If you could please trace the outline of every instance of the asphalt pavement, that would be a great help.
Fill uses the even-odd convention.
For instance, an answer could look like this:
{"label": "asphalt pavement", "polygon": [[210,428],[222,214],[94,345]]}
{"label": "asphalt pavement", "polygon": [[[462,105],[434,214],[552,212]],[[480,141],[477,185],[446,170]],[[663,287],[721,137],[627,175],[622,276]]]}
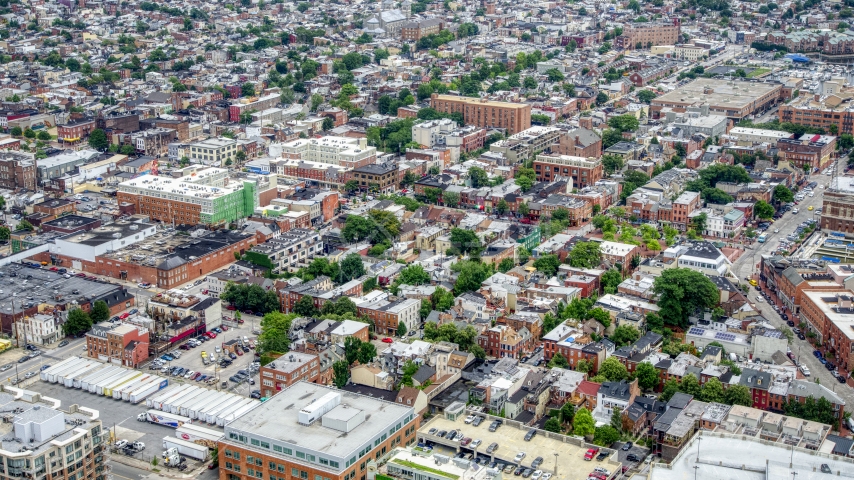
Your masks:
{"label": "asphalt pavement", "polygon": [[[773,223],[765,233],[767,237],[765,243],[756,242],[747,248],[746,252],[732,264],[732,270],[738,277],[739,281],[744,282],[746,278],[756,275],[758,280],[759,269],[757,265],[761,260],[762,255],[771,254],[779,244],[779,240],[794,232],[798,225],[808,219],[813,218],[818,221],[819,217],[814,214],[815,210],[809,212],[808,207],[812,206],[816,209],[822,206],[823,193],[826,189],[820,186],[828,184],[831,178],[829,175],[810,175],[809,182],[818,182],[814,197],[807,196],[798,204],[799,214],[787,213],[780,219]],[[799,363],[804,363],[809,369],[811,374],[810,378],[831,389],[845,400],[848,405],[854,405],[854,389],[847,384],[842,384],[823,366],[813,354],[814,347],[807,341],[795,337],[789,346]],[[751,287],[748,297],[752,304],[769,320],[778,328],[782,328],[786,323],[767,301],[756,302],[759,292]],[[848,158],[844,157],[838,160],[839,168],[844,168]],[[774,229],[779,229],[779,233],[774,233]],[[820,231],[813,235],[822,235]]]}

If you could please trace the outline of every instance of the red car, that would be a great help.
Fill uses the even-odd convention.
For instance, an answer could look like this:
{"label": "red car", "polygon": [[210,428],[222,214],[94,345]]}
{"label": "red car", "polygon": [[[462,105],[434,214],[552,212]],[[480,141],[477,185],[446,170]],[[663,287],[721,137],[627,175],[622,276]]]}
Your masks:
{"label": "red car", "polygon": [[242,318],[237,320],[238,324],[244,324],[245,322]]}
{"label": "red car", "polygon": [[238,348],[236,348],[235,351],[238,356],[242,356],[243,354],[243,353],[242,349]]}
{"label": "red car", "polygon": [[584,460],[588,461],[592,461],[593,459],[598,453],[600,449],[597,446],[596,448],[592,448],[588,449],[584,457]]}
{"label": "red car", "polygon": [[216,338],[217,334],[214,332],[207,332],[206,334],[209,338],[214,339]]}
{"label": "red car", "polygon": [[236,310],[236,307],[235,307],[231,305],[230,305],[226,307],[227,310],[231,310],[232,311]]}
{"label": "red car", "polygon": [[395,341],[391,338],[387,337],[385,338],[383,338],[382,341],[384,343],[392,343]]}
{"label": "red car", "polygon": [[48,270],[55,272],[58,271],[58,267],[52,267]]}
{"label": "red car", "polygon": [[81,273],[76,274],[77,277],[86,277],[86,274],[81,272]]}
{"label": "red car", "polygon": [[225,332],[226,331],[228,331],[228,327],[226,325],[222,325],[220,328]]}
{"label": "red car", "polygon": [[121,319],[125,319],[129,317],[130,315],[129,313],[125,312],[126,313],[122,313],[119,317]]}
{"label": "red car", "polygon": [[202,294],[208,294],[208,290],[206,289],[202,291]]}

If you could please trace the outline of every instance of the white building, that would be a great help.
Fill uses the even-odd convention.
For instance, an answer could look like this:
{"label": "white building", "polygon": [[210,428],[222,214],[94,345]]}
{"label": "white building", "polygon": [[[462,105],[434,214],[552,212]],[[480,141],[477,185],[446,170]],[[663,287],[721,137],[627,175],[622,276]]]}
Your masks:
{"label": "white building", "polygon": [[58,341],[62,332],[56,326],[55,318],[51,315],[41,314],[37,314],[31,317],[27,316],[17,319],[16,326],[20,340],[28,344],[39,345],[46,345]]}
{"label": "white building", "polygon": [[[156,234],[156,226],[142,221],[134,221],[120,220],[95,229],[55,239],[50,248],[51,254],[59,254],[74,258],[92,262],[96,262],[96,257],[140,242]],[[82,265],[77,261],[72,261],[71,269],[82,270]]]}
{"label": "white building", "polygon": [[299,139],[281,145],[281,154],[283,158],[290,159],[305,160],[330,165],[335,165],[351,169],[375,163],[376,157],[376,147],[368,146],[366,138],[355,138],[329,136],[318,139]]}

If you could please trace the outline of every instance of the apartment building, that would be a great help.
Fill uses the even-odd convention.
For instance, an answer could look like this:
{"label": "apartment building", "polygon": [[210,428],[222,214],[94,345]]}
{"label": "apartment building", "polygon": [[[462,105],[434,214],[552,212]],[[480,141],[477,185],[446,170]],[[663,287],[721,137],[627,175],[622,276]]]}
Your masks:
{"label": "apartment building", "polygon": [[9,150],[0,151],[0,188],[11,190],[22,189],[36,191],[37,187],[37,172],[36,163],[34,155],[28,153]]}
{"label": "apartment building", "polygon": [[260,266],[269,268],[271,272],[276,274],[294,271],[302,266],[306,266],[317,255],[323,253],[323,244],[319,233],[313,230],[298,228],[283,233],[278,237],[269,239],[265,243],[254,246],[245,254],[246,260]]}
{"label": "apartment building", "polygon": [[18,338],[28,344],[39,345],[47,345],[59,341],[64,335],[59,327],[57,329],[56,320],[53,315],[39,313],[31,316],[27,315],[16,320],[15,323],[17,332],[13,337]]}
{"label": "apartment building", "polygon": [[53,403],[46,399],[43,404],[37,395],[16,395],[15,391],[0,393],[0,409],[8,413],[5,437],[6,441],[0,453],[4,476],[9,478],[99,480],[107,480],[110,476],[108,434],[104,429],[97,410],[72,404],[67,411],[58,410],[59,402]]}
{"label": "apartment building", "polygon": [[561,136],[562,132],[559,128],[544,126],[534,126],[512,135],[507,138],[495,142],[490,145],[490,151],[504,154],[507,159],[514,163],[527,160],[537,153],[544,151],[557,142]]}
{"label": "apartment building", "polygon": [[352,179],[358,182],[359,190],[368,192],[379,193],[390,193],[397,189],[399,176],[398,173],[398,164],[389,162],[380,164],[371,164],[355,168],[350,174]]}
{"label": "apartment building", "polygon": [[145,175],[119,184],[117,196],[119,203],[133,204],[135,213],[149,215],[151,219],[174,224],[189,224],[222,225],[240,218],[251,216],[258,204],[257,187],[259,182],[248,180],[227,182],[228,171],[220,168],[203,168],[181,177],[173,177]]}
{"label": "apartment building", "polygon": [[339,166],[345,169],[351,169],[375,163],[376,159],[376,148],[367,145],[367,138],[356,138],[327,136],[322,138],[302,139],[295,140],[281,145],[281,156],[286,159],[301,160],[322,164]]}
{"label": "apartment building", "polygon": [[96,122],[94,118],[82,118],[78,119],[72,120],[65,124],[57,126],[57,132],[58,140],[63,144],[77,144],[88,137],[92,130],[96,129]]}
{"label": "apartment building", "polygon": [[562,131],[559,136],[557,144],[552,144],[550,148],[550,153],[569,156],[587,158],[593,157],[597,158],[602,155],[602,141],[600,136],[593,131],[586,128],[580,127],[566,131]]}
{"label": "apartment building", "polygon": [[169,144],[178,139],[176,130],[165,128],[154,128],[151,129],[120,135],[122,144],[130,145],[134,147],[137,154],[155,157],[164,156],[168,155]]}
{"label": "apartment building", "polygon": [[825,345],[828,351],[834,355],[839,371],[849,371],[852,366],[852,350],[854,346],[854,312],[854,293],[844,289],[833,291],[806,291],[802,293],[801,301],[800,318],[807,323],[807,330],[816,335],[816,340]]}
{"label": "apartment building", "polygon": [[190,144],[189,149],[189,158],[192,163],[200,163],[208,166],[217,167],[226,167],[229,161],[233,162],[239,148],[236,140],[224,138],[211,138],[198,142]]}
{"label": "apartment building", "polygon": [[590,186],[602,179],[604,171],[601,158],[593,157],[576,157],[567,155],[541,154],[536,156],[533,163],[537,181],[548,182],[552,181],[559,177],[571,177],[573,181],[572,188],[582,188]]}
{"label": "apartment building", "polygon": [[438,18],[430,18],[428,19],[408,22],[402,25],[400,30],[401,38],[404,42],[416,42],[425,36],[439,33],[443,28],[444,22]]}
{"label": "apartment building", "polygon": [[854,113],[851,109],[849,97],[850,92],[846,91],[838,95],[834,94],[824,97],[817,95],[810,97],[799,97],[779,107],[778,116],[781,122],[789,122],[821,128],[828,132],[832,124],[836,126],[838,134],[854,134]]}
{"label": "apartment building", "polygon": [[413,408],[384,400],[302,381],[290,386],[228,424],[218,445],[220,472],[220,478],[234,480],[253,480],[259,478],[294,479],[367,480],[369,462],[378,460],[396,447],[410,445],[416,441],[416,430],[419,418]]}
{"label": "apartment building", "polygon": [[671,23],[632,23],[626,25],[621,36],[616,37],[615,46],[624,49],[647,48],[660,45],[673,45],[679,42],[681,38],[680,25]]}
{"label": "apartment building", "polygon": [[252,111],[259,112],[276,106],[280,101],[280,93],[272,93],[257,98],[253,100],[242,99],[236,100],[233,104],[229,106],[229,120],[232,122],[239,122],[241,114],[245,112]]}
{"label": "apartment building", "polygon": [[821,169],[827,166],[832,160],[836,147],[837,137],[828,135],[808,134],[804,134],[796,138],[782,138],[777,141],[777,148],[782,159],[788,161],[792,164],[801,168],[808,167],[812,169]]}
{"label": "apartment building", "polygon": [[824,191],[822,198],[822,213],[819,221],[822,230],[844,233],[846,237],[854,236],[854,179],[846,176],[832,178],[830,186]]}
{"label": "apartment building", "polygon": [[366,315],[375,323],[374,331],[380,335],[395,335],[398,329],[400,323],[402,322],[408,332],[418,329],[420,322],[419,309],[420,311],[421,301],[414,299],[402,299],[391,302],[381,297],[380,299],[370,300],[356,303],[359,316]]}
{"label": "apartment building", "polygon": [[316,383],[320,376],[320,361],[318,355],[291,351],[260,367],[259,374],[261,382],[260,389],[263,397],[270,397],[295,384],[302,381]]}
{"label": "apartment building", "polygon": [[510,358],[519,359],[523,357],[526,352],[530,351],[533,347],[533,337],[529,330],[524,328],[517,332],[515,329],[508,325],[497,325],[490,328],[477,337],[478,345],[485,351],[488,356],[499,358]]}
{"label": "apartment building", "polygon": [[197,319],[209,329],[221,326],[222,312],[222,304],[219,299],[202,294],[196,295],[187,295],[167,292],[156,294],[148,300],[148,310],[152,318],[156,321],[168,324],[190,318]]}
{"label": "apartment building", "polygon": [[510,136],[531,127],[531,105],[527,104],[493,101],[485,99],[447,95],[432,94],[431,99],[431,107],[442,113],[462,113],[466,124],[489,128],[504,128]]}
{"label": "apartment building", "polygon": [[103,322],[93,326],[86,336],[87,354],[89,358],[95,358],[100,360],[133,368],[138,367],[140,363],[148,359],[149,353],[149,330],[143,327],[125,323],[115,325],[108,322]]}

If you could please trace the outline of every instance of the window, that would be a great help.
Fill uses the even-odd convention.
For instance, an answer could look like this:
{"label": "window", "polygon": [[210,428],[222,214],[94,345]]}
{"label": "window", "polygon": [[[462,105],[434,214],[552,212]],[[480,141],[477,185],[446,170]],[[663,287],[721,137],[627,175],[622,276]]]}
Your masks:
{"label": "window", "polygon": [[306,458],[306,454],[303,452],[297,451],[296,453],[296,457],[301,459],[305,459]]}

